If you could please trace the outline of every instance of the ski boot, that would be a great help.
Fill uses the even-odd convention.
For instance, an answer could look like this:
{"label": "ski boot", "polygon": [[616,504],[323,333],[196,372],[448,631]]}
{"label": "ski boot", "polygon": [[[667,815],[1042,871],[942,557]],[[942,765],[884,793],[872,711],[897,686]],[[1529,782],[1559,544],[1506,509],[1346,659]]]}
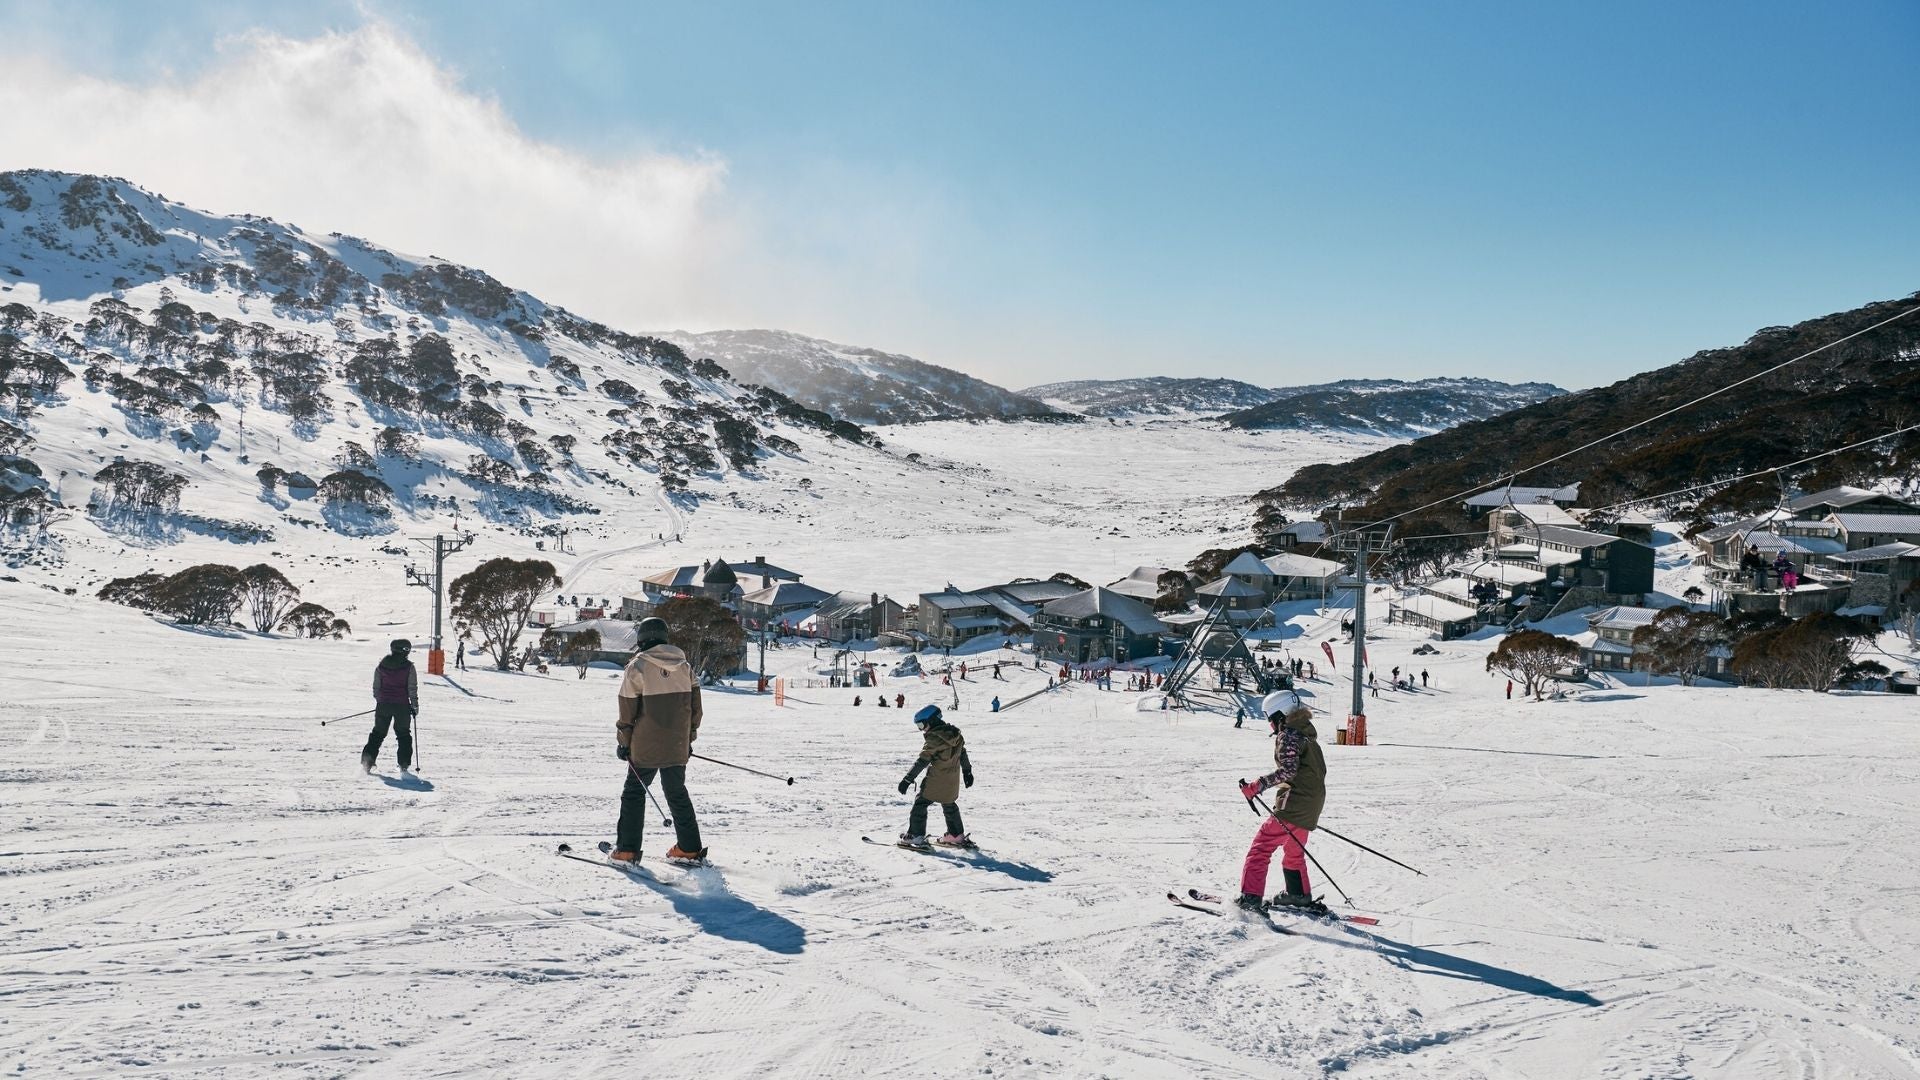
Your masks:
{"label": "ski boot", "polygon": [[1268,904],[1269,910],[1280,912],[1293,912],[1323,918],[1332,917],[1333,913],[1327,906],[1307,893],[1300,872],[1293,870],[1285,870],[1286,892],[1276,895]]}
{"label": "ski boot", "polygon": [[1242,893],[1234,902],[1235,906],[1243,910],[1256,913],[1265,913],[1268,904],[1259,895],[1248,893]]}
{"label": "ski boot", "polygon": [[682,849],[676,844],[665,853],[665,857],[668,861],[681,866],[702,866],[706,864],[707,848],[701,848],[696,851],[689,852]]}
{"label": "ski boot", "polygon": [[977,850],[978,845],[973,842],[967,834],[955,834],[949,833],[941,836],[933,842],[939,845],[946,847],[970,850]]}
{"label": "ski boot", "polygon": [[619,849],[611,851],[608,855],[608,860],[617,863],[636,863],[640,861],[637,851],[629,849]]}
{"label": "ski boot", "polygon": [[913,835],[904,832],[899,835],[897,846],[913,850],[924,851],[932,850],[932,846],[925,834]]}
{"label": "ski boot", "polygon": [[364,772],[370,774],[375,764],[375,755],[372,753],[363,753],[360,758],[360,762]]}

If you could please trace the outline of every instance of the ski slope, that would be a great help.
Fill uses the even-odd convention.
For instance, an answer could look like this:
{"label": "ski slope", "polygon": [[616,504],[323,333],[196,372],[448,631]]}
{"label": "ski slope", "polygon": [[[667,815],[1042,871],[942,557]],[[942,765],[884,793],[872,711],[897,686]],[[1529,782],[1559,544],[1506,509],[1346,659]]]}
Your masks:
{"label": "ski slope", "polygon": [[[422,676],[422,771],[403,778],[388,741],[377,776],[357,771],[366,721],[318,722],[367,707],[367,671],[394,630],[356,623],[359,641],[290,641],[189,630],[22,582],[0,582],[0,745],[0,822],[0,1070],[16,1076],[678,1076],[1313,1077],[1909,1077],[1919,1070],[1920,737],[1913,699],[1627,685],[1542,703],[1504,700],[1476,642],[1445,643],[1441,657],[1413,657],[1414,637],[1373,640],[1375,662],[1428,668],[1434,689],[1369,701],[1373,747],[1330,746],[1327,825],[1422,869],[1419,878],[1321,834],[1312,850],[1379,928],[1302,927],[1300,937],[1173,908],[1168,888],[1231,892],[1255,824],[1233,781],[1271,767],[1269,740],[1215,712],[1161,712],[1156,696],[1072,685],[996,715],[984,703],[1044,685],[1033,669],[960,684],[958,713],[979,778],[961,805],[986,854],[971,860],[868,846],[903,827],[909,800],[893,790],[919,745],[905,712],[850,705],[855,690],[795,690],[786,708],[739,689],[709,692],[698,752],[797,778],[792,786],[695,761],[688,780],[717,866],[671,886],[554,856],[610,836],[623,769],[613,751],[615,672]],[[936,678],[883,680],[913,706],[954,700]],[[768,663],[798,678],[817,665],[808,647],[784,647]],[[1345,684],[1307,684],[1315,710],[1344,715]],[[669,832],[650,814],[645,853],[658,876]],[[1282,634],[1325,624],[1307,613]],[[1284,642],[1317,655],[1318,636]]]}

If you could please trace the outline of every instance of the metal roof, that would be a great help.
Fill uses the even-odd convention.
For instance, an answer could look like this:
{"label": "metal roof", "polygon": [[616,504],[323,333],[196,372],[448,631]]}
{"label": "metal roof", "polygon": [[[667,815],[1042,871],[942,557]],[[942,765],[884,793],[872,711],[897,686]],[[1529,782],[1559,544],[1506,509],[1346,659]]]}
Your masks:
{"label": "metal roof", "polygon": [[700,584],[702,569],[696,565],[679,567],[661,571],[644,577],[643,582],[670,588],[689,588]]}
{"label": "metal roof", "polygon": [[1906,501],[1884,493],[1847,485],[1842,485],[1788,500],[1785,505],[1795,511],[1824,505],[1839,508],[1878,498],[1887,498],[1899,502]]}
{"label": "metal roof", "polygon": [[1263,595],[1261,591],[1233,577],[1222,577],[1195,590],[1197,595],[1212,596],[1222,596],[1232,598],[1257,597]]}
{"label": "metal roof", "polygon": [[1223,574],[1265,577],[1274,576],[1273,572],[1259,558],[1249,551],[1243,551],[1221,569]]}
{"label": "metal roof", "polygon": [[1832,516],[1847,532],[1920,534],[1920,514],[1850,513],[1837,511]]}
{"label": "metal roof", "polygon": [[1484,491],[1468,497],[1463,503],[1468,506],[1500,507],[1509,502],[1516,504],[1565,501],[1573,502],[1578,500],[1579,483],[1560,488],[1509,486]]}
{"label": "metal roof", "polygon": [[821,603],[832,598],[831,594],[815,587],[798,581],[784,581],[778,584],[744,595],[741,599],[741,603],[776,608],[816,607]]}
{"label": "metal roof", "polygon": [[599,652],[631,652],[637,649],[637,624],[626,620],[604,619],[593,619],[550,628],[552,633],[570,636],[590,629],[598,632],[600,636]]}
{"label": "metal roof", "polygon": [[799,581],[803,575],[769,563],[733,561],[726,564],[738,575],[768,578],[783,581]]}
{"label": "metal roof", "polygon": [[1024,605],[1037,605],[1081,591],[1081,587],[1058,581],[1046,580],[1007,583],[973,590],[975,594],[984,595],[998,593]]}
{"label": "metal roof", "polygon": [[1104,588],[1095,587],[1051,602],[1044,606],[1043,611],[1048,616],[1077,619],[1103,615],[1121,624],[1134,634],[1149,635],[1163,633],[1168,627],[1141,601]]}
{"label": "metal roof", "polygon": [[1920,557],[1920,546],[1908,543],[1897,541],[1868,548],[1832,554],[1828,560],[1836,563],[1851,564],[1895,559]]}
{"label": "metal roof", "polygon": [[980,607],[991,607],[991,603],[986,597],[971,593],[944,591],[936,593],[921,594],[921,602],[944,611]]}
{"label": "metal roof", "polygon": [[1323,578],[1335,576],[1342,571],[1342,565],[1332,561],[1291,553],[1281,553],[1261,561],[1274,576],[1285,577]]}
{"label": "metal roof", "polygon": [[1601,546],[1619,541],[1621,537],[1575,528],[1552,525],[1543,525],[1534,530],[1543,544],[1558,544],[1581,549]]}
{"label": "metal roof", "polygon": [[1589,626],[1595,629],[1608,628],[1634,628],[1649,625],[1662,609],[1655,609],[1630,606],[1616,606],[1603,609],[1586,617]]}

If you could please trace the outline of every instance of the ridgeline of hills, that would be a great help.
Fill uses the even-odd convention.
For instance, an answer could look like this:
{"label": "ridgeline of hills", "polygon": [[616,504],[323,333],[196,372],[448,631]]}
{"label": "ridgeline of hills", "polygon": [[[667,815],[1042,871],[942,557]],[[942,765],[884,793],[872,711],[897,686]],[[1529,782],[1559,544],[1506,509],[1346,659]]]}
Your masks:
{"label": "ridgeline of hills", "polygon": [[803,404],[859,424],[876,425],[943,419],[1074,419],[1029,396],[1020,395],[972,376],[905,356],[867,348],[843,345],[786,331],[768,330],[724,330],[698,333],[671,331],[654,335],[694,355],[713,359],[740,381],[770,387]]}
{"label": "ridgeline of hills", "polygon": [[1513,384],[1482,378],[1434,378],[1412,381],[1388,379],[1352,379],[1316,385],[1268,388],[1232,379],[1151,377],[1147,378],[1059,382],[1028,388],[1021,393],[1087,415],[1100,417],[1187,419],[1215,416],[1234,428],[1364,431],[1392,435],[1425,434],[1528,405],[1566,392],[1548,383]]}
{"label": "ridgeline of hills", "polygon": [[[1715,481],[1785,464],[1920,422],[1920,313],[1827,349],[1520,479],[1522,485],[1557,486],[1579,482],[1584,505],[1599,506]],[[1920,293],[1757,332],[1742,345],[1702,351],[1683,361],[1606,386],[1555,397],[1483,420],[1474,421],[1347,462],[1307,466],[1281,485],[1257,494],[1256,503],[1288,510],[1344,504],[1365,506],[1367,516],[1404,511],[1573,449],[1883,321],[1920,303]],[[1805,490],[1912,474],[1920,464],[1920,432],[1813,462],[1788,479]],[[1760,478],[1681,501],[1704,512],[1773,506],[1780,486],[1773,478]]]}

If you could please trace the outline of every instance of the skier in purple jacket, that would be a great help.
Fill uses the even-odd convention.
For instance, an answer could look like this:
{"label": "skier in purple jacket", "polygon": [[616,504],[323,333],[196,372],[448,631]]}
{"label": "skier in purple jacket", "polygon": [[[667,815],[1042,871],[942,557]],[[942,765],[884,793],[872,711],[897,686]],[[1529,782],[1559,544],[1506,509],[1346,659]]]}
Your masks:
{"label": "skier in purple jacket", "polygon": [[405,772],[412,763],[412,746],[411,719],[417,716],[419,707],[417,671],[408,658],[411,645],[406,639],[395,639],[390,644],[390,654],[379,662],[373,675],[372,690],[376,704],[374,724],[360,758],[364,771],[371,772],[381,746],[391,725],[396,736],[398,765]]}

